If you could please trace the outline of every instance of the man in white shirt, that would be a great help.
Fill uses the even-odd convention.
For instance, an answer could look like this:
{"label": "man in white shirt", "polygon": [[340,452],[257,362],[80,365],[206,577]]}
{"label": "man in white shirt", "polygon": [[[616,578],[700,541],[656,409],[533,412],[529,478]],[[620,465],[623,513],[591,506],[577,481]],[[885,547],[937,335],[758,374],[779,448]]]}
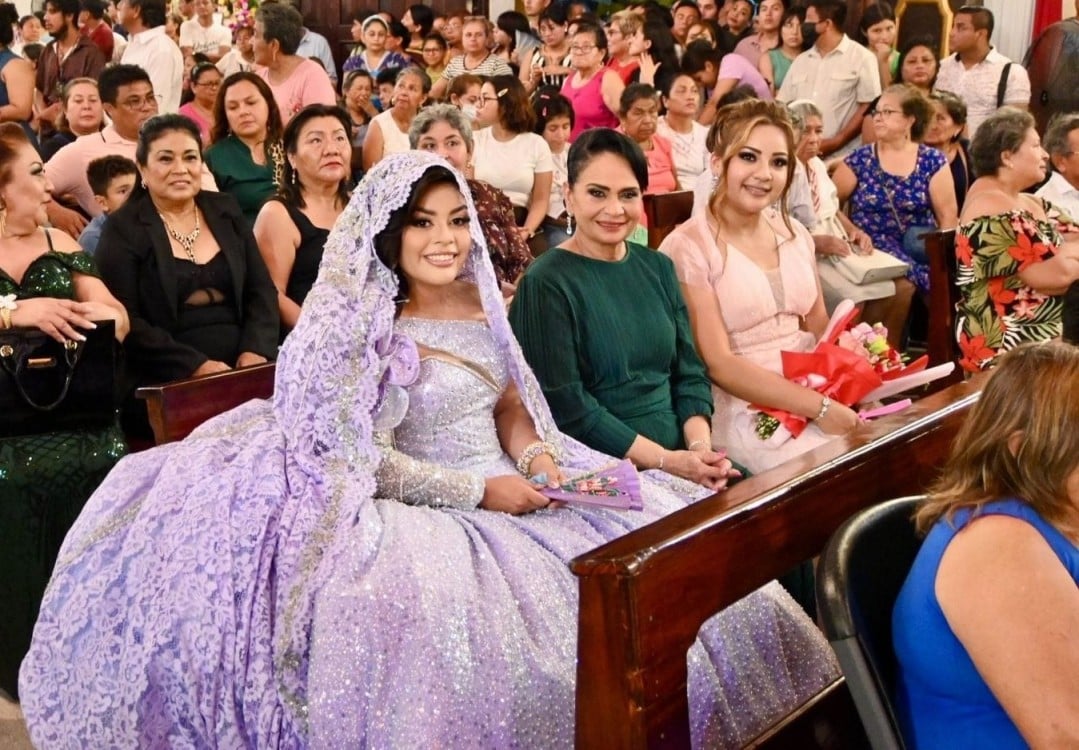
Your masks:
{"label": "man in white shirt", "polygon": [[141,66],[148,73],[162,113],[173,113],[179,110],[183,75],[183,57],[179,48],[168,39],[165,33],[166,0],[119,0],[118,9],[121,23],[129,34],[129,41],[122,58],[122,64]]}
{"label": "man in white shirt", "polygon": [[196,54],[203,54],[212,62],[216,63],[229,51],[232,41],[230,31],[214,19],[215,6],[213,0],[194,0],[195,18],[182,23],[180,27],[180,48],[185,60]]}
{"label": "man in white shirt", "polygon": [[1054,118],[1048,126],[1042,146],[1049,154],[1053,169],[1050,179],[1035,194],[1048,201],[1074,221],[1079,223],[1079,113],[1069,113]]}
{"label": "man in white shirt", "polygon": [[789,102],[801,99],[811,99],[823,112],[824,138],[821,144],[821,155],[841,155],[859,145],[862,123],[870,103],[882,93],[876,57],[866,48],[847,37],[843,31],[846,15],[846,3],[839,0],[810,0],[806,8],[806,24],[816,32],[815,44],[792,62],[777,97],[780,101]]}
{"label": "man in white shirt", "polygon": [[968,111],[967,130],[971,138],[981,123],[1000,106],[1007,105],[1027,109],[1030,101],[1031,88],[1027,70],[1000,54],[990,44],[994,23],[992,12],[984,8],[965,6],[956,12],[949,36],[949,48],[956,53],[941,60],[935,89],[954,93],[966,103]]}

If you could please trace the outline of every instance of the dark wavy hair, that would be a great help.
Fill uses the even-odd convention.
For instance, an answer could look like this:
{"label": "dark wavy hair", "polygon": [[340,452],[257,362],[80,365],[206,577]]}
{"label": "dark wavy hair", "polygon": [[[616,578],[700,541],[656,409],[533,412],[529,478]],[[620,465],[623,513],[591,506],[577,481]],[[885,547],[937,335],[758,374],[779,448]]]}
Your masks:
{"label": "dark wavy hair", "polygon": [[535,126],[536,120],[536,115],[528,99],[528,95],[523,85],[517,77],[510,75],[491,76],[487,81],[494,89],[497,99],[498,115],[501,126],[514,133],[524,133],[531,132]]}
{"label": "dark wavy hair", "polygon": [[240,82],[246,81],[255,86],[259,93],[267,104],[268,114],[266,144],[268,157],[270,144],[281,143],[283,131],[282,119],[271,90],[266,82],[252,71],[243,71],[229,75],[221,84],[214,106],[214,123],[210,135],[210,142],[215,143],[231,135],[225,105],[225,97],[229,89]]}
{"label": "dark wavy hair", "polygon": [[925,47],[930,51],[934,59],[936,67],[936,71],[930,83],[930,88],[935,87],[936,82],[936,78],[939,73],[940,59],[938,50],[931,38],[924,36],[909,40],[902,48],[898,57],[896,66],[897,74],[902,83],[902,72],[904,63],[909,54],[917,47]]}
{"label": "dark wavy hair", "polygon": [[[312,120],[321,117],[331,117],[337,119],[351,142],[351,118],[345,110],[338,105],[312,104],[304,108],[290,120],[284,131],[283,144],[286,154],[296,154],[300,133],[305,125]],[[304,208],[303,185],[288,159],[284,160],[283,178],[277,192],[277,196],[288,205]],[[347,176],[339,182],[336,199],[339,205],[343,206],[348,203],[350,192],[350,182]]]}
{"label": "dark wavy hair", "polygon": [[545,87],[538,89],[533,99],[532,105],[536,115],[536,124],[533,132],[542,136],[543,132],[550,121],[558,117],[568,117],[572,129],[575,122],[575,114],[572,104],[560,91],[557,87]]}
{"label": "dark wavy hair", "polygon": [[395,300],[399,306],[407,300],[409,291],[408,282],[400,267],[402,236],[420,202],[431,188],[441,185],[450,185],[455,189],[459,189],[457,178],[450,170],[442,166],[434,165],[427,169],[413,185],[408,199],[404,205],[391,213],[386,226],[375,238],[374,242],[377,256],[384,265],[395,273],[399,286]]}

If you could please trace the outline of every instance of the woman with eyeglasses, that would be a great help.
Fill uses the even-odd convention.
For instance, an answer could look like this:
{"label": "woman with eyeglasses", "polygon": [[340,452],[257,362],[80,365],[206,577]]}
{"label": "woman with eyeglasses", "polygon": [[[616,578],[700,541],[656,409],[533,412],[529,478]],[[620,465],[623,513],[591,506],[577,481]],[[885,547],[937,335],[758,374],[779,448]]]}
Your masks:
{"label": "woman with eyeglasses", "polygon": [[464,19],[462,27],[461,38],[463,53],[452,58],[447,65],[439,82],[431,89],[431,99],[443,100],[447,89],[454,78],[465,73],[483,77],[513,75],[513,71],[505,61],[493,54],[489,48],[489,43],[492,33],[492,24],[487,18],[480,16],[471,16]]}
{"label": "woman with eyeglasses", "polygon": [[903,83],[885,88],[872,115],[877,137],[876,143],[859,147],[838,166],[833,176],[841,204],[850,199],[850,220],[870,235],[873,247],[888,253],[910,265],[906,279],[896,279],[896,294],[887,300],[890,304],[869,322],[882,322],[888,328],[890,344],[899,346],[915,291],[927,294],[929,287],[929,266],[921,234],[939,228],[947,229],[956,226],[958,213],[952,176],[945,156],[938,150],[919,143],[932,112],[928,102],[917,90]]}
{"label": "woman with eyeglasses", "polygon": [[200,62],[193,67],[190,76],[190,88],[193,93],[193,99],[179,108],[179,114],[183,115],[195,122],[201,133],[203,146],[207,148],[211,144],[210,137],[215,123],[214,106],[223,78],[215,64],[210,62]]}
{"label": "woman with eyeglasses", "polygon": [[431,80],[433,85],[441,79],[446,67],[446,56],[448,45],[442,36],[436,32],[432,32],[425,37],[420,51],[425,71]]}
{"label": "woman with eyeglasses", "polygon": [[483,181],[504,192],[513,204],[517,231],[537,255],[546,249],[542,229],[550,199],[554,166],[549,147],[544,139],[533,132],[536,116],[522,84],[513,76],[496,76],[483,84],[481,91],[481,104],[476,123],[481,127],[474,133],[475,145],[474,170],[476,179]]}
{"label": "woman with eyeglasses", "polygon": [[561,92],[572,104],[576,115],[570,141],[575,140],[583,131],[596,127],[616,128],[619,123],[617,113],[620,108],[620,101],[625,85],[620,75],[606,66],[607,37],[602,28],[593,22],[583,21],[578,24],[570,46],[571,62],[574,71],[565,79]]}

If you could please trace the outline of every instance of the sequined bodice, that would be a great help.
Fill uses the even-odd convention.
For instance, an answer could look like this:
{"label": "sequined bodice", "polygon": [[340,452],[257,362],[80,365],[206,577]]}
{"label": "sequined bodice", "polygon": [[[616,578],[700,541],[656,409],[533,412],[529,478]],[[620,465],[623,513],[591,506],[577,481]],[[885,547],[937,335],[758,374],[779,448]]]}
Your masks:
{"label": "sequined bodice", "polygon": [[397,331],[412,338],[420,348],[421,366],[419,378],[408,390],[410,400],[408,412],[394,433],[395,447],[415,459],[429,461],[450,468],[487,473],[508,461],[499,443],[494,422],[494,408],[508,382],[508,371],[489,329],[484,322],[403,318],[394,324]]}

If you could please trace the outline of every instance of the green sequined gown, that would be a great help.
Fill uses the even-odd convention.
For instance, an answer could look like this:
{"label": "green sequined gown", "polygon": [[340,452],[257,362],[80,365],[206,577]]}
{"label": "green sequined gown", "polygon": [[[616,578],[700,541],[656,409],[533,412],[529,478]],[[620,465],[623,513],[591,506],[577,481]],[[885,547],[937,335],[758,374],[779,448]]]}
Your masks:
{"label": "green sequined gown", "polygon": [[[16,698],[18,668],[28,648],[41,600],[62,542],[85,502],[127,449],[117,426],[101,431],[59,432],[0,440],[0,688]],[[19,300],[40,297],[75,298],[73,272],[98,276],[90,257],[82,253],[49,252],[32,261],[20,285],[0,268],[0,296],[14,293]]]}

